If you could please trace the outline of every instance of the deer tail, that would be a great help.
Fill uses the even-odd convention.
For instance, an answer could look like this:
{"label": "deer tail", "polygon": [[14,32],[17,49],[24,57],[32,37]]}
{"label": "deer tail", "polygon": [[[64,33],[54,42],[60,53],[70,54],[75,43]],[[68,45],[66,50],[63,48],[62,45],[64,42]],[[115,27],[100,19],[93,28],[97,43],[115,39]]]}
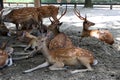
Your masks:
{"label": "deer tail", "polygon": [[97,65],[98,64],[98,60],[95,59],[93,62],[93,65]]}

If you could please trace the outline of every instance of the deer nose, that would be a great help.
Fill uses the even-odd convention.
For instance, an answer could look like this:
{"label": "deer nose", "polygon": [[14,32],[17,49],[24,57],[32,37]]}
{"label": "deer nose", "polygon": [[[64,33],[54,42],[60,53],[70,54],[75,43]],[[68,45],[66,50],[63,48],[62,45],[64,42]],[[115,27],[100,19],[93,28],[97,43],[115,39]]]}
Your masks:
{"label": "deer nose", "polygon": [[95,25],[95,23],[91,24],[94,25]]}

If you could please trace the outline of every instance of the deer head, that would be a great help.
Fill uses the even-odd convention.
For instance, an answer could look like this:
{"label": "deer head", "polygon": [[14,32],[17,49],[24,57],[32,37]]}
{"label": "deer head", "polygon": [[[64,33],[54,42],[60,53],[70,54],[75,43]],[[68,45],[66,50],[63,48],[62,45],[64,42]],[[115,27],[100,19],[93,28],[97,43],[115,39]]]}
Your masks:
{"label": "deer head", "polygon": [[89,30],[87,29],[91,26],[94,26],[96,24],[92,22],[87,20],[87,16],[86,15],[83,23],[83,27],[85,28],[82,29],[87,30]]}
{"label": "deer head", "polygon": [[51,22],[52,23],[56,23],[56,24],[60,23],[60,19],[66,14],[67,10],[67,4],[65,10],[61,12],[61,16],[56,20],[53,21],[49,18]]}
{"label": "deer head", "polygon": [[49,19],[51,22],[52,23],[48,26],[48,30],[52,31],[55,35],[58,33],[59,33],[59,28],[62,24],[62,22],[60,22],[60,19],[66,14],[67,10],[67,6],[66,4],[66,9],[65,10],[58,19],[57,21],[52,21],[49,17]]}
{"label": "deer head", "polygon": [[4,42],[3,42],[2,46],[0,48],[0,69],[6,67],[7,66],[11,66],[13,62],[12,63],[12,59],[10,55],[11,55],[12,52],[13,54],[13,48],[11,47],[6,47],[6,46],[8,42],[8,41]]}
{"label": "deer head", "polygon": [[87,29],[91,26],[94,26],[96,24],[87,20],[87,16],[85,16],[85,18],[80,15],[80,11],[78,9],[77,10],[75,6],[74,8],[74,12],[77,17],[81,20],[84,20],[83,25],[83,29],[85,30],[89,30]]}

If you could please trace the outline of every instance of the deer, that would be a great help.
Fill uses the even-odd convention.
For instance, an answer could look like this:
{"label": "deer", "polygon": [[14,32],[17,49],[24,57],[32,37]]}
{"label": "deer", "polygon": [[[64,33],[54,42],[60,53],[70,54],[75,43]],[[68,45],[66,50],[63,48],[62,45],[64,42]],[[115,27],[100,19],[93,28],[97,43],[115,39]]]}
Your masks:
{"label": "deer", "polygon": [[24,37],[25,37],[29,40],[28,44],[24,49],[24,51],[28,51],[26,50],[31,47],[34,51],[37,47],[37,42],[38,38],[30,33],[29,31],[23,31],[22,39]]}
{"label": "deer", "polygon": [[57,17],[59,9],[59,7],[51,5],[46,5],[48,6],[33,7],[28,7],[16,9],[10,9],[9,11],[9,8],[6,13],[4,13],[6,10],[3,9],[1,12],[2,20],[5,22],[11,22],[15,24],[16,24],[16,28],[18,29],[20,23],[22,26],[26,26],[26,24],[30,24],[28,25],[30,26],[34,24],[34,25],[38,24],[36,25],[41,26],[43,23],[42,19],[44,18],[51,17],[56,21],[58,21]]}
{"label": "deer", "polygon": [[8,42],[8,41],[4,42],[3,42],[1,47],[0,48],[0,69],[4,69],[3,68],[11,66],[13,63],[11,55],[13,53],[14,49],[11,47],[6,47],[6,46]]}
{"label": "deer", "polygon": [[42,20],[42,18],[52,17],[54,20],[54,21],[58,21],[57,16],[59,11],[59,7],[51,5],[45,5],[47,6],[43,6],[37,7],[38,15],[39,20],[43,21]]}
{"label": "deer", "polygon": [[0,24],[0,35],[3,36],[8,36],[9,30],[2,21]]}
{"label": "deer", "polygon": [[84,37],[94,37],[98,39],[99,40],[111,45],[114,43],[114,39],[112,33],[108,30],[99,30],[101,29],[89,30],[89,29],[90,26],[94,26],[95,24],[95,23],[88,21],[86,15],[85,18],[81,16],[79,11],[75,8],[74,7],[74,12],[79,19],[84,20],[83,24],[83,28],[82,32],[81,39]]}
{"label": "deer", "polygon": [[50,40],[48,45],[49,47],[49,49],[53,50],[51,49],[61,48],[70,47],[74,47],[74,46],[70,38],[64,33],[59,31],[59,27],[62,25],[62,21],[61,23],[60,20],[66,13],[67,11],[67,5],[66,8],[64,12],[63,12],[61,16],[58,20],[59,22],[53,21],[49,18],[51,22],[51,25],[48,26],[48,30],[52,31],[52,32],[54,35],[53,39]]}
{"label": "deer", "polygon": [[[61,25],[62,23],[59,22],[53,21],[50,18],[51,24],[49,26],[46,26],[44,25],[44,27],[47,27],[45,29],[47,31],[48,30],[52,31],[55,36],[60,33],[59,30],[56,28]],[[22,33],[24,34],[24,36],[26,36],[27,38],[31,38],[32,40],[29,42],[28,46],[25,48],[25,50],[28,49],[31,46],[33,45],[33,46],[37,46],[37,37],[29,33],[29,32],[26,31]],[[62,43],[63,46],[63,42],[64,44],[67,43],[65,42],[66,39],[67,41],[70,41],[70,39],[68,40],[68,37],[65,34],[61,33],[60,36],[58,37],[59,38],[61,37],[61,39],[62,41],[56,42],[57,44],[59,44],[59,46],[61,45],[60,43]],[[67,6],[64,12],[61,14],[60,18],[58,18],[58,21],[60,20],[65,14],[67,12]],[[52,41],[52,42],[55,42],[55,41]],[[51,45],[53,47],[53,45]],[[69,43],[72,44],[72,43]],[[62,37],[64,37],[62,38]],[[65,38],[65,40],[64,39]],[[40,36],[39,36],[40,37]],[[63,40],[62,40],[63,39]],[[64,40],[64,41],[63,40]],[[55,45],[54,46],[55,46]]]}
{"label": "deer", "polygon": [[12,9],[4,9],[1,11],[1,15],[2,21],[6,22],[10,22],[15,24],[16,26],[17,31],[19,27],[19,24],[24,24],[24,22],[27,22],[32,20],[32,22],[35,22],[39,24],[38,20],[38,16],[36,8],[32,7],[24,7],[26,8]]}
{"label": "deer", "polygon": [[85,66],[88,69],[83,69],[79,70],[79,69],[71,71],[69,72],[73,74],[75,73],[89,71],[93,71],[93,67],[92,69],[91,64],[97,64],[98,61],[94,58],[93,53],[94,52],[88,51],[88,50],[76,47],[66,48],[58,48],[53,50],[49,50],[47,46],[46,41],[49,35],[49,34],[48,32],[47,36],[42,36],[42,37],[39,41],[39,48],[37,49],[41,50],[42,53],[45,58],[46,61],[44,63],[37,66],[31,69],[29,69],[22,72],[25,73],[31,72],[40,68],[48,67],[49,65],[49,69],[52,70],[66,70],[65,66],[64,68],[65,65],[69,66],[73,66],[81,64]]}
{"label": "deer", "polygon": [[74,46],[70,38],[64,33],[59,31],[59,27],[63,24],[61,23],[55,24],[57,23],[53,21],[51,22],[52,24],[48,26],[48,30],[52,31],[54,35],[53,39],[50,40],[49,45],[48,43],[49,49],[53,50],[52,49],[60,48],[73,47],[74,47]]}
{"label": "deer", "polygon": [[[58,26],[62,25],[62,23],[60,23],[60,21],[59,20],[64,16],[67,11],[67,6],[65,10],[61,15],[59,19],[58,17],[58,20],[59,22],[55,21],[53,21],[49,18],[51,22],[51,23],[47,28],[47,30],[49,30],[53,32],[54,36],[51,40],[51,36],[47,41],[47,43],[50,49],[60,48],[69,47],[73,47],[72,41],[68,38],[68,36],[61,32],[59,32],[58,28],[57,30]],[[25,32],[25,36],[29,38],[33,37],[32,38],[31,40],[25,49],[24,50],[25,52],[27,48],[28,50],[28,48],[33,46],[34,48],[34,49],[30,54],[30,58],[32,54],[33,57],[33,53],[37,52],[37,50],[35,50],[35,45],[37,48],[39,43],[38,42],[38,38],[40,38],[40,36],[37,37],[33,35],[28,32]],[[44,27],[46,27],[45,25]]]}

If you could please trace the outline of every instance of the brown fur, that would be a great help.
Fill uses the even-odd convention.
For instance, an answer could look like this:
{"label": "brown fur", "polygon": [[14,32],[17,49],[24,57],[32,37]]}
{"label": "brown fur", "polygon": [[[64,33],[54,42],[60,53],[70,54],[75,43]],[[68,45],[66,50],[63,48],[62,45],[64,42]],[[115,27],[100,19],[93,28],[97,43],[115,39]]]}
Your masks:
{"label": "brown fur", "polygon": [[7,36],[7,34],[9,31],[9,30],[5,25],[4,23],[0,23],[0,35],[5,36]]}
{"label": "brown fur", "polygon": [[114,39],[112,35],[109,31],[110,30],[97,30],[99,29],[95,30],[89,30],[89,27],[95,25],[95,23],[88,21],[86,15],[85,18],[80,15],[80,13],[76,8],[75,6],[74,11],[75,15],[80,19],[85,21],[83,23],[83,28],[81,38],[82,36],[81,40],[83,37],[94,37],[109,44],[112,45],[114,43]]}
{"label": "brown fur", "polygon": [[8,54],[3,50],[0,49],[0,66],[4,66],[5,63],[8,58]]}
{"label": "brown fur", "polygon": [[49,42],[49,49],[50,49],[53,50],[51,49],[63,48],[74,47],[74,46],[71,40],[67,35],[62,32],[59,31],[59,26],[63,24],[61,23],[52,22],[51,25],[48,26],[48,30],[52,31],[54,35],[54,38],[50,40],[52,41]]}
{"label": "brown fur", "polygon": [[[83,69],[71,72],[72,73],[80,72],[85,71],[91,71],[93,70],[90,64],[94,63],[94,59],[93,54],[92,52],[85,49],[75,47],[69,48],[58,48],[54,50],[49,50],[47,47],[46,41],[47,37],[43,37],[45,38],[41,38],[40,42],[39,40],[39,46],[40,44],[39,48],[45,57],[46,59],[46,63],[44,63],[40,65],[37,66],[37,67],[24,71],[25,72],[30,72],[36,70],[36,69],[45,67],[49,66],[49,68],[51,70],[62,70],[66,69],[63,67],[66,65],[71,66],[75,66],[80,64],[84,65],[87,69]],[[50,66],[48,65],[52,65]]]}
{"label": "brown fur", "polygon": [[36,8],[32,7],[26,7],[24,8],[14,9],[8,14],[4,16],[3,17],[3,21],[15,23],[13,24],[16,24],[17,29],[18,29],[18,25],[23,23],[24,22],[25,22],[32,19],[33,21],[38,22],[38,16]]}
{"label": "brown fur", "polygon": [[58,13],[59,10],[59,7],[53,6],[54,5],[50,5],[46,6],[42,6],[37,8],[37,9],[39,16],[38,16],[41,21],[41,17],[42,18],[52,17],[56,22]]}
{"label": "brown fur", "polygon": [[83,28],[82,35],[80,36],[85,37],[91,36],[89,37],[94,37],[102,41],[111,45],[114,43],[114,39],[112,35],[109,30],[97,30],[99,29],[95,30],[89,30],[88,28],[93,25],[95,24],[91,22],[86,20],[86,18],[83,23]]}

